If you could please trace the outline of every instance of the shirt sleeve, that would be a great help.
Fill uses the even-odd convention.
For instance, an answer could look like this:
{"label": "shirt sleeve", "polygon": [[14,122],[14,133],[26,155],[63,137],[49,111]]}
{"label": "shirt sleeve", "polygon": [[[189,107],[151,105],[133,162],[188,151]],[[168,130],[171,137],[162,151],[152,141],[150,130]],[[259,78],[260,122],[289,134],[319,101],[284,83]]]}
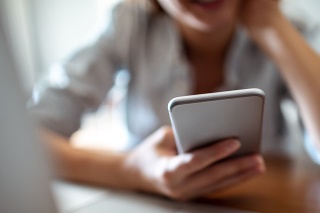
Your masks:
{"label": "shirt sleeve", "polygon": [[92,109],[97,108],[105,98],[107,93],[113,84],[113,77],[118,68],[128,61],[127,50],[130,45],[130,31],[132,27],[128,21],[130,14],[126,10],[123,5],[117,5],[110,14],[106,27],[99,37],[95,41],[79,50],[73,54],[66,60],[58,65],[54,65],[50,71],[48,76],[35,87],[33,92],[33,96],[28,105],[32,116],[40,125],[45,127],[64,136],[68,137],[80,127],[82,114],[86,111]]}

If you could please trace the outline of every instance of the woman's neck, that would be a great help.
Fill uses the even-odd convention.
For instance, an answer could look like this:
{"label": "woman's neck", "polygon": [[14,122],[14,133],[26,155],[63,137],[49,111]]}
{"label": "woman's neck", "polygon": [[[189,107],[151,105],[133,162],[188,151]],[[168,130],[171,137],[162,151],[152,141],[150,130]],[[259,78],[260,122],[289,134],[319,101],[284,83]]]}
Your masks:
{"label": "woman's neck", "polygon": [[180,26],[181,33],[184,43],[187,57],[190,59],[195,59],[200,58],[205,59],[209,59],[213,61],[220,61],[224,59],[226,53],[233,36],[235,30],[234,26],[227,27],[222,30],[217,31],[213,32],[202,32],[191,29],[186,27]]}
{"label": "woman's neck", "polygon": [[234,33],[235,27],[232,27],[220,29],[215,32],[209,33],[204,33],[196,31],[181,27],[181,32],[183,40],[185,45],[186,55],[188,59],[190,64],[193,68],[194,72],[194,83],[193,94],[199,94],[206,93],[214,91],[223,84],[224,63],[225,63],[226,54],[232,39]]}

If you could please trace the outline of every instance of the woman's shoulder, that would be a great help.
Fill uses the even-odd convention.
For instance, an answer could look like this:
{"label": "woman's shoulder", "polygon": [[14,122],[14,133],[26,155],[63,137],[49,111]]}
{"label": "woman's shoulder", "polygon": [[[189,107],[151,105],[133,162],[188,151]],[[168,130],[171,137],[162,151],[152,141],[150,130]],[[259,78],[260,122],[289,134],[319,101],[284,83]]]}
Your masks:
{"label": "woman's shoulder", "polygon": [[120,30],[132,31],[134,30],[139,32],[144,31],[145,28],[149,27],[156,18],[149,9],[141,4],[131,1],[122,0],[115,4],[106,11],[106,27],[111,27],[115,29]]}
{"label": "woman's shoulder", "polygon": [[112,38],[106,41],[110,42],[111,40],[114,51],[120,59],[125,63],[132,59],[132,57],[137,57],[141,55],[140,52],[146,50],[145,53],[159,48],[166,49],[171,43],[176,41],[176,34],[175,27],[171,19],[166,14],[156,14],[147,8],[133,1],[128,1],[124,0],[116,4],[106,12],[107,16],[105,21],[103,35],[107,38]]}
{"label": "woman's shoulder", "polygon": [[103,18],[101,22],[101,31],[99,34],[103,40],[103,44],[109,43],[108,44],[116,55],[121,62],[121,63],[125,63],[130,57],[131,48],[136,47],[132,45],[139,45],[140,39],[144,32],[148,31],[148,25],[147,23],[151,17],[148,13],[148,11],[137,5],[134,1],[129,1],[123,0],[119,1],[106,9]]}
{"label": "woman's shoulder", "polygon": [[119,1],[119,2],[113,5],[107,13],[110,12],[111,15],[114,20],[123,21],[141,20],[145,20],[149,18],[149,13],[147,9],[141,6],[136,3],[129,1]]}
{"label": "woman's shoulder", "polygon": [[170,23],[164,15],[155,14],[146,7],[137,3],[134,1],[129,1],[123,0],[114,5],[108,10],[106,12],[106,16],[104,22],[104,33],[113,37],[115,42],[127,46],[128,42],[132,44],[138,43],[150,39],[150,36],[154,36],[158,34],[162,34],[166,32],[161,32],[161,29],[171,27]]}

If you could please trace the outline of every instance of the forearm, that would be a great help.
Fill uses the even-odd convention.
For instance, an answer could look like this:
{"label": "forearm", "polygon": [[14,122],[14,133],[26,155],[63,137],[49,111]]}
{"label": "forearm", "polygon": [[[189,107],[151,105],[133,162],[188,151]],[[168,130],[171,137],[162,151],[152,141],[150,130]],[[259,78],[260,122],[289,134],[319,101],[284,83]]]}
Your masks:
{"label": "forearm", "polygon": [[84,149],[79,149],[72,147],[67,139],[49,131],[43,131],[41,132],[50,152],[55,170],[55,174],[60,178],[74,181],[100,185],[105,186],[131,190],[135,190],[132,180],[125,170],[124,165],[125,153],[117,153],[110,151],[104,151]]}
{"label": "forearm", "polygon": [[297,103],[305,125],[312,138],[319,146],[320,151],[320,56],[314,51],[311,48],[295,28],[283,17],[281,17],[268,28],[260,33],[257,33],[255,38],[258,43],[274,61],[278,67],[292,94]]}

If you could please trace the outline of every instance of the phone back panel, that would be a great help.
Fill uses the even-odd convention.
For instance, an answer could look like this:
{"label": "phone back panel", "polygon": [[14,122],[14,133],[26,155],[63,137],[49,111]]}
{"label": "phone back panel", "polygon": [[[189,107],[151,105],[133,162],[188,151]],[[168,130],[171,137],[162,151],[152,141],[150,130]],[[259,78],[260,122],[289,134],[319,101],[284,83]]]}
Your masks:
{"label": "phone back panel", "polygon": [[255,95],[232,97],[224,99],[210,100],[185,103],[175,104],[170,111],[170,117],[172,124],[179,153],[183,152],[187,152],[193,149],[229,138],[238,138],[241,143],[241,147],[234,156],[259,152],[260,146],[262,124],[264,103],[264,96]]}

